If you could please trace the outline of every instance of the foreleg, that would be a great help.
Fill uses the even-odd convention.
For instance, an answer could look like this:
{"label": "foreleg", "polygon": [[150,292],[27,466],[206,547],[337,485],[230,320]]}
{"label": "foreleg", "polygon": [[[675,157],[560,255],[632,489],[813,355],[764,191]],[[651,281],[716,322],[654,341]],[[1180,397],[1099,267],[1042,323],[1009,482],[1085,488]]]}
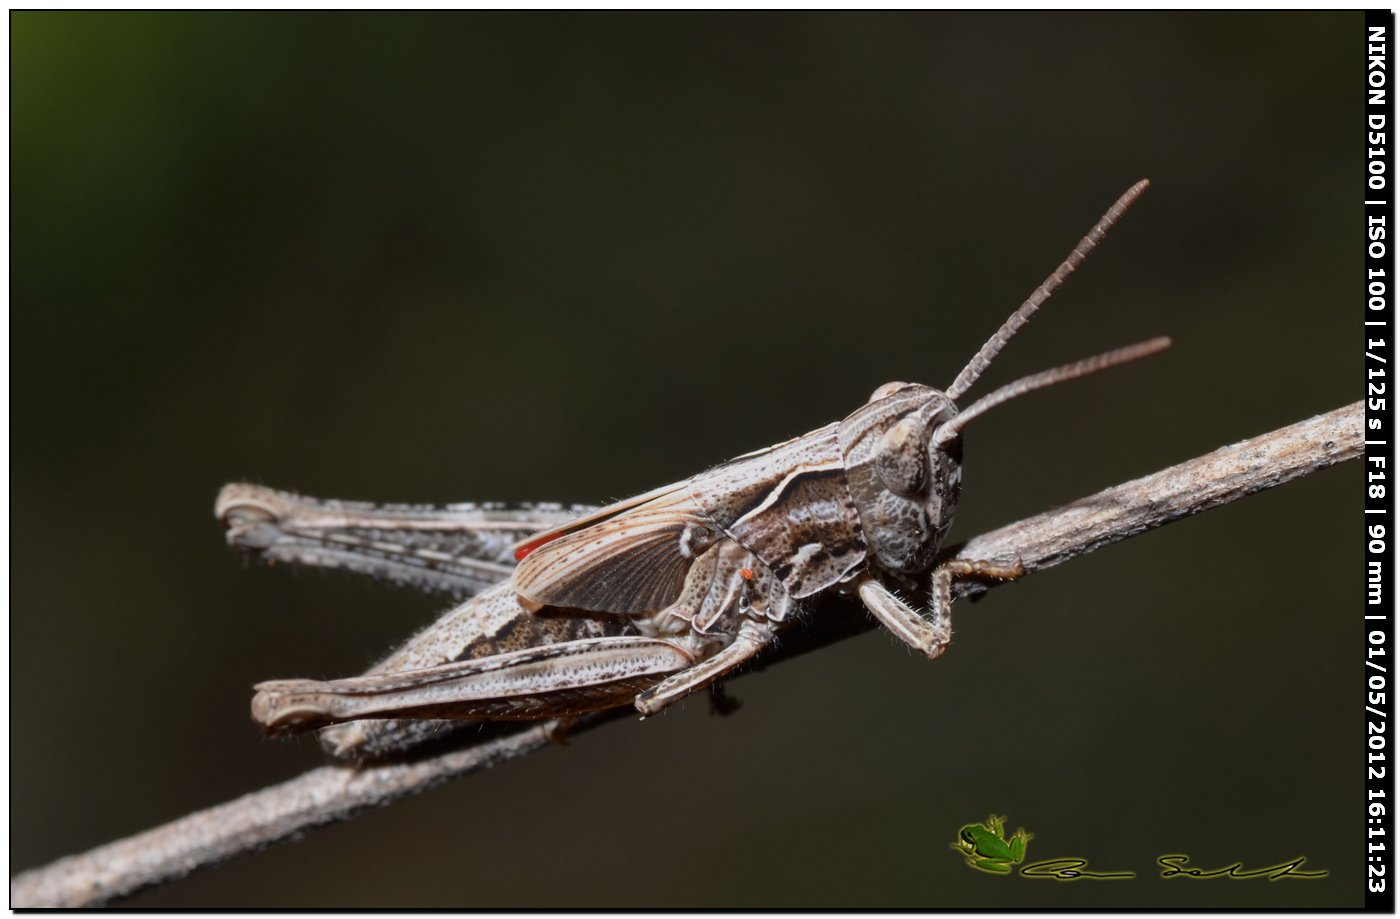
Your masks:
{"label": "foreleg", "polygon": [[869,577],[860,583],[858,593],[864,605],[880,623],[902,641],[931,659],[936,659],[944,652],[952,637],[951,620],[951,586],[955,579],[974,578],[1015,579],[1026,573],[1020,562],[1006,563],[988,561],[953,559],[939,566],[932,572],[930,580],[930,608],[927,615],[921,615],[877,580]]}

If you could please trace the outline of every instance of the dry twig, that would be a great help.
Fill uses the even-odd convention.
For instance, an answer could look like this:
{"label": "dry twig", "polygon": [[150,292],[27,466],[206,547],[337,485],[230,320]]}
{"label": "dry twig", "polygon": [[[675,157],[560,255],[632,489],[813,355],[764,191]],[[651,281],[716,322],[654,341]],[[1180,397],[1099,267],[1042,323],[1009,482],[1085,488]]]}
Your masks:
{"label": "dry twig", "polygon": [[[536,726],[410,762],[355,768],[332,765],[117,842],[15,876],[11,883],[11,907],[88,906],[110,901],[322,825],[423,790],[454,777],[522,756],[548,745],[547,726]],[[1363,444],[1362,406],[1360,402],[1214,452],[972,539],[955,552],[963,558],[1021,558],[1028,572],[1040,570],[1151,529],[1361,455]],[[791,639],[765,665],[865,630],[871,622],[853,603],[829,599],[802,634]],[[572,734],[611,719],[606,712],[571,729]],[[986,590],[988,585],[963,584],[962,594]]]}

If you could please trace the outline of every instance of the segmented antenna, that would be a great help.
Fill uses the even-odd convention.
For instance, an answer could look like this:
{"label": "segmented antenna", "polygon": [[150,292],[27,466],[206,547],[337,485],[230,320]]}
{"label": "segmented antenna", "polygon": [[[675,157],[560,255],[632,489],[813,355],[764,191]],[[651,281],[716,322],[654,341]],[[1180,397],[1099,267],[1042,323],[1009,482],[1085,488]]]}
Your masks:
{"label": "segmented antenna", "polygon": [[1085,259],[1122,215],[1149,186],[1149,181],[1144,179],[1134,185],[1118,199],[1060,265],[1005,322],[995,335],[989,339],[963,369],[945,393],[955,402],[972,387],[1000,351]]}
{"label": "segmented antenna", "polygon": [[1103,353],[1092,357],[1037,373],[1006,385],[979,399],[952,419],[939,427],[933,437],[934,445],[941,448],[957,438],[964,427],[978,416],[1008,401],[1030,392],[1088,375],[1149,356],[1171,346],[1171,338],[1159,337],[1144,342]]}

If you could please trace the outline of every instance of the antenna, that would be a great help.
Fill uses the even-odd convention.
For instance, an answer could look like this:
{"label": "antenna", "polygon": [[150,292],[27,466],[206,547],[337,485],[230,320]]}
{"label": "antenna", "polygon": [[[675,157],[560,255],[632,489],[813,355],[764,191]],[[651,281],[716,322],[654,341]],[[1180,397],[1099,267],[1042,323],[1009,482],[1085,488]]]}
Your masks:
{"label": "antenna", "polygon": [[947,390],[946,395],[956,401],[971,388],[1001,350],[1085,259],[1126,211],[1149,186],[1148,180],[1144,179],[1135,184],[1118,199],[1060,265],[1005,322],[968,363]]}
{"label": "antenna", "polygon": [[1072,363],[1031,375],[1006,385],[983,397],[937,429],[933,437],[933,445],[940,448],[956,439],[964,427],[978,416],[1008,401],[1033,391],[1085,376],[1157,353],[1170,346],[1171,340],[1166,337],[1159,337],[1141,343],[1114,350]]}

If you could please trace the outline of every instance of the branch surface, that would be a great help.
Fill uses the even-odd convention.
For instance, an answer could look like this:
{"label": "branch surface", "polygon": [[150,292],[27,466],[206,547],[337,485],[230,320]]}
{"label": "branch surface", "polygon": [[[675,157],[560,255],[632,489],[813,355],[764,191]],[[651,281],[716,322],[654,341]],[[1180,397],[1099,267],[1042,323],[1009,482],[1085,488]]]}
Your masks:
{"label": "branch surface", "polygon": [[[12,877],[11,908],[94,906],[120,898],[322,825],[427,789],[449,779],[525,755],[549,745],[550,722],[411,761],[363,767],[327,766],[156,828]],[[954,557],[969,559],[1020,559],[1030,574],[1173,521],[1360,456],[1363,449],[1362,403],[1357,403],[1239,443],[971,539],[956,550]],[[851,601],[828,597],[806,628],[763,662],[765,666],[873,627],[872,621]],[[587,717],[569,729],[571,736],[619,716],[616,712]],[[957,584],[961,596],[987,590],[989,584]]]}

